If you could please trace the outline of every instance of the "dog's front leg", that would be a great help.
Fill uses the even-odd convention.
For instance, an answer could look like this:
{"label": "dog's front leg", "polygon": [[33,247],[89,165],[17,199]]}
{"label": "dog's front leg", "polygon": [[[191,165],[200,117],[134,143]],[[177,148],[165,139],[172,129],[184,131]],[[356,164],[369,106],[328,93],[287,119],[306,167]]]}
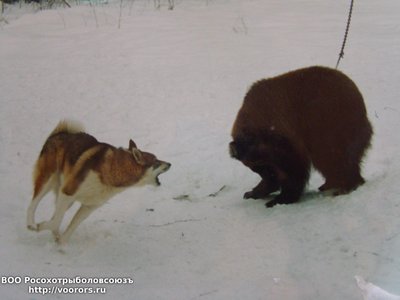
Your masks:
{"label": "dog's front leg", "polygon": [[99,207],[100,206],[91,206],[83,205],[83,203],[76,213],[65,231],[65,232],[56,239],[57,243],[62,245],[63,244],[67,243],[71,235],[82,221],[86,219],[95,209]]}

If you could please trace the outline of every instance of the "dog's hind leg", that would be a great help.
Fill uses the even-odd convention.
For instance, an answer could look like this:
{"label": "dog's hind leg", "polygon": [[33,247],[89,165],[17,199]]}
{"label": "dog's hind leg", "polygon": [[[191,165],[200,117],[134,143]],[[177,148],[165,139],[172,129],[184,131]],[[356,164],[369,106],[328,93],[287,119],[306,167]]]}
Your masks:
{"label": "dog's hind leg", "polygon": [[60,193],[57,198],[54,213],[50,221],[46,221],[38,224],[37,230],[39,231],[46,230],[51,230],[54,236],[57,237],[59,236],[59,228],[62,222],[64,216],[66,212],[72,205],[74,201],[73,197],[70,197]]}
{"label": "dog's hind leg", "polygon": [[57,243],[62,245],[63,244],[67,243],[67,242],[72,234],[82,221],[84,221],[95,209],[99,207],[100,206],[90,206],[84,205],[82,204],[74,216],[64,233],[57,238],[56,239]]}
{"label": "dog's hind leg", "polygon": [[39,203],[48,192],[54,188],[55,192],[58,187],[58,180],[57,176],[54,172],[51,176],[44,176],[44,174],[39,174],[35,179],[34,194],[30,204],[28,208],[27,217],[27,228],[31,230],[38,231],[38,224],[35,223],[35,213]]}

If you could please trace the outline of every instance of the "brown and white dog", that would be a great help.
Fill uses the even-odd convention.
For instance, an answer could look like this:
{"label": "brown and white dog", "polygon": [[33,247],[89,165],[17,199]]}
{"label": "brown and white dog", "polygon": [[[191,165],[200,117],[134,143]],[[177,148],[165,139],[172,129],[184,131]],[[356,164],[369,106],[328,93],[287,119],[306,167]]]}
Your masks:
{"label": "brown and white dog", "polygon": [[[34,187],[34,194],[27,213],[27,228],[36,231],[51,230],[56,240],[60,245],[66,243],[73,232],[82,221],[88,217],[90,213],[102,205],[113,196],[131,186],[141,186],[147,184],[160,185],[158,178],[160,174],[166,172],[172,164],[157,159],[155,155],[139,150],[134,142],[130,139],[128,149],[114,147],[108,144],[99,142],[92,136],[84,132],[82,126],[69,121],[61,121],[45,142],[35,166],[33,175]],[[51,220],[36,224],[34,218],[35,212],[40,201],[51,190],[55,192],[56,198],[55,210]],[[77,200],[81,205],[65,231],[61,234],[59,228],[65,213],[72,205]]]}

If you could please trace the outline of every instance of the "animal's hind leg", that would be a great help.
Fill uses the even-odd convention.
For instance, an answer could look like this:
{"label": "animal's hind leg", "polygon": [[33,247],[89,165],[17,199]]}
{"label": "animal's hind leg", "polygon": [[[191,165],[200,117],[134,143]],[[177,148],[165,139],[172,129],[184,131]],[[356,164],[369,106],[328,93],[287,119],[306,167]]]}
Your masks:
{"label": "animal's hind leg", "polygon": [[57,198],[54,213],[50,221],[46,221],[39,224],[38,225],[38,231],[47,230],[51,230],[53,234],[56,238],[59,236],[59,228],[66,212],[71,206],[73,204],[74,200],[73,198],[68,196],[61,193],[60,193]]}
{"label": "animal's hind leg", "polygon": [[[365,182],[360,173],[360,168],[361,162],[366,150],[369,146],[372,133],[372,128],[367,119],[362,128],[356,132],[353,132],[350,139],[343,137],[337,142],[328,141],[330,152],[320,151],[319,153],[315,153],[313,162],[315,167],[320,171],[327,181],[318,189],[322,191],[331,191],[335,195],[347,193],[352,191]],[[339,147],[336,145],[344,145],[346,146]]]}
{"label": "animal's hind leg", "polygon": [[47,177],[40,173],[35,180],[34,195],[28,208],[27,217],[27,228],[31,230],[38,231],[38,224],[35,223],[35,213],[39,203],[48,192],[53,189],[57,189],[58,185],[58,179],[56,174],[51,175]]}
{"label": "animal's hind leg", "polygon": [[354,190],[365,182],[363,178],[360,173],[360,169],[358,161],[350,163],[343,162],[342,160],[338,160],[329,165],[321,167],[317,165],[317,168],[322,174],[325,177],[326,181],[323,185],[319,187],[319,191],[325,192],[329,191],[334,195],[346,194]]}
{"label": "animal's hind leg", "polygon": [[330,178],[328,176],[327,182],[319,188],[322,191],[330,191],[333,195],[337,195],[346,194],[356,189],[365,182],[359,171],[358,166],[349,166],[349,167],[342,169],[336,177]]}
{"label": "animal's hind leg", "polygon": [[63,234],[59,236],[56,240],[59,244],[65,244],[69,239],[71,235],[82,221],[84,221],[95,209],[99,207],[100,206],[90,206],[84,205],[82,204],[81,206],[74,216],[69,225]]}

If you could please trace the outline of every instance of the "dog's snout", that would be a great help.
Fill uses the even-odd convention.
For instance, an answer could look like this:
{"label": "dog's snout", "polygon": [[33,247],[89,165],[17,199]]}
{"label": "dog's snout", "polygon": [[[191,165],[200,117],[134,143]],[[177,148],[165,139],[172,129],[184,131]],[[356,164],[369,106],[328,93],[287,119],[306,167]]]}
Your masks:
{"label": "dog's snout", "polygon": [[153,169],[160,169],[166,171],[171,167],[171,164],[167,162],[161,161],[156,161],[153,166]]}

